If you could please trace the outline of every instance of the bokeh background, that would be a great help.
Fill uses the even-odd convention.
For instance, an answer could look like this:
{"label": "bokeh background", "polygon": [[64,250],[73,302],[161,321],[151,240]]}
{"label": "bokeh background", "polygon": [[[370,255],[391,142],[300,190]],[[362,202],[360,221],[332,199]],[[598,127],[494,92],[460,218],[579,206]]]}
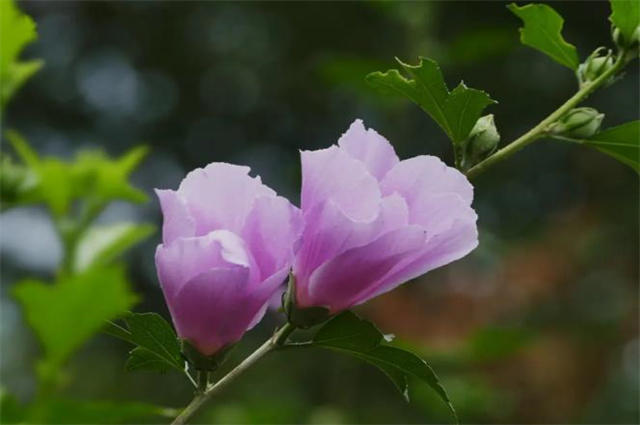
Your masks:
{"label": "bokeh background", "polygon": [[[81,148],[98,147],[115,156],[142,142],[152,151],[133,178],[135,183],[150,194],[153,187],[176,188],[185,172],[215,160],[247,164],[270,186],[297,201],[299,182],[298,150],[328,147],[357,117],[389,138],[402,158],[427,153],[452,161],[449,143],[434,122],[409,101],[376,93],[362,81],[368,72],[394,67],[394,55],[412,63],[422,54],[440,62],[450,87],[462,79],[471,87],[487,90],[499,103],[491,108],[504,141],[513,140],[569,97],[577,86],[571,72],[518,42],[519,20],[508,12],[503,2],[123,2],[22,2],[18,4],[38,22],[39,40],[28,47],[25,56],[43,58],[46,65],[13,99],[5,117],[7,127],[19,129],[40,153],[66,158]],[[480,247],[466,258],[420,278],[362,307],[358,311],[427,359],[440,375],[465,423],[635,423],[639,422],[638,255],[638,176],[630,169],[592,149],[541,140],[477,179],[474,205],[479,215]],[[270,356],[231,386],[196,421],[224,423],[424,423],[449,421],[446,409],[429,388],[414,384],[411,404],[406,404],[381,372],[365,364],[327,352],[313,351]],[[40,349],[9,293],[12,283],[26,276],[50,277],[62,255],[51,221],[41,207],[12,209],[0,215],[2,270],[0,374],[3,386],[27,401],[34,393],[33,363]],[[65,394],[87,398],[142,401],[180,408],[190,399],[193,390],[181,375],[124,372],[127,344],[99,335],[72,358]],[[554,2],[552,6],[566,18],[564,37],[577,46],[582,59],[601,44],[610,47],[608,2]],[[622,80],[592,96],[586,103],[606,113],[605,127],[639,118],[638,64],[636,60]],[[155,274],[153,255],[159,233],[127,254],[129,275],[142,299],[135,311],[156,311],[168,317]],[[115,203],[100,219],[105,222],[127,219],[162,222],[158,204],[154,198],[144,206]],[[272,311],[232,354],[235,361],[268,336],[282,318]]]}

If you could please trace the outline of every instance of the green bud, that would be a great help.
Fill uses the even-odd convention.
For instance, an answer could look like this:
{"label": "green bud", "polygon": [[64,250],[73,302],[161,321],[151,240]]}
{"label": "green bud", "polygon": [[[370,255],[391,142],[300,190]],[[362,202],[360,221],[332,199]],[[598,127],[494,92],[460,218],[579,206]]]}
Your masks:
{"label": "green bud", "polygon": [[549,132],[553,134],[576,138],[587,138],[592,136],[597,133],[600,128],[604,115],[593,108],[585,107],[581,107],[573,109],[555,123],[550,126]]}
{"label": "green bud", "polygon": [[584,63],[580,64],[577,73],[580,84],[580,86],[593,81],[614,66],[614,59],[610,50],[605,56],[600,55],[604,49],[602,48],[597,48],[587,59]]}
{"label": "green bud", "polygon": [[481,161],[495,151],[500,140],[500,136],[495,125],[493,113],[479,118],[470,132],[465,151],[464,166],[468,168]]}
{"label": "green bud", "polygon": [[637,47],[640,42],[640,26],[636,27],[635,31],[633,33],[630,39],[625,38],[618,28],[612,25],[612,38],[616,45],[623,48],[630,48]]}
{"label": "green bud", "polygon": [[228,354],[235,345],[235,344],[228,345],[219,350],[214,354],[210,356],[206,356],[201,353],[186,340],[181,340],[181,348],[182,353],[195,370],[211,372],[214,371],[220,367],[226,359]]}
{"label": "green bud", "polygon": [[330,315],[328,308],[320,307],[300,308],[296,305],[295,282],[295,276],[290,273],[287,290],[283,295],[283,306],[289,322],[299,328],[308,328],[321,323],[329,319]]}

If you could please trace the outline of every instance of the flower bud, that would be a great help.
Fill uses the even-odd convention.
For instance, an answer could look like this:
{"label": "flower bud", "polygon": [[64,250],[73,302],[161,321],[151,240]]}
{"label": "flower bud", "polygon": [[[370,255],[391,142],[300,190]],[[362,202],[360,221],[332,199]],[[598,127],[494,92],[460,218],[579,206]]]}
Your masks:
{"label": "flower bud", "polygon": [[489,156],[496,148],[500,140],[500,136],[495,125],[493,113],[479,118],[470,133],[466,146],[465,159],[465,166],[469,167]]}
{"label": "flower bud", "polygon": [[581,85],[593,81],[614,66],[614,59],[610,51],[606,56],[601,56],[601,52],[605,49],[601,48],[598,48],[580,65],[577,71],[578,78]]}
{"label": "flower bud", "polygon": [[590,137],[597,133],[605,115],[592,108],[586,107],[574,108],[549,128],[550,133],[569,137],[580,138],[585,138]]}
{"label": "flower bud", "polygon": [[628,48],[637,47],[640,41],[640,26],[636,27],[636,28],[632,35],[630,39],[624,36],[618,28],[612,25],[612,38],[616,45],[620,47]]}

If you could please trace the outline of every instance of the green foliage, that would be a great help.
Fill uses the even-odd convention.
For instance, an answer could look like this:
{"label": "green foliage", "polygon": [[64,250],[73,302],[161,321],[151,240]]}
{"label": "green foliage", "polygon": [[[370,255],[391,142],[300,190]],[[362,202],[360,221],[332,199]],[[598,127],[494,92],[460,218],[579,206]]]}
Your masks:
{"label": "green foliage", "polygon": [[171,325],[159,315],[155,313],[130,313],[124,318],[127,328],[122,327],[114,323],[109,323],[103,332],[138,346],[131,351],[126,367],[129,370],[153,370],[163,372],[171,368],[184,372],[185,362],[181,354],[180,343]]}
{"label": "green foliage", "polygon": [[[635,33],[640,26],[640,2],[636,0],[611,0],[611,5],[612,13],[609,19],[620,31],[624,39],[628,44],[633,38]],[[640,35],[636,35],[637,38]]]}
{"label": "green foliage", "polygon": [[53,284],[49,284],[36,280],[27,280],[14,285],[13,294],[22,306],[27,321],[36,334],[44,349],[44,358],[38,367],[42,377],[46,379],[53,376],[68,357],[81,345],[103,326],[105,321],[113,319],[127,311],[135,302],[137,298],[131,293],[122,267],[111,267],[107,268],[95,268],[73,276],[65,276]]}
{"label": "green foliage", "polygon": [[166,418],[174,417],[177,412],[173,409],[144,403],[116,401],[95,401],[68,399],[56,397],[48,399],[36,405],[29,406],[21,405],[13,396],[0,389],[0,422],[4,424],[31,423],[66,424],[110,423],[130,423],[141,420],[161,417]]}
{"label": "green foliage", "polygon": [[447,405],[455,418],[455,411],[448,396],[431,367],[423,360],[411,352],[394,347],[387,344],[392,338],[383,334],[370,322],[360,318],[352,312],[346,311],[331,319],[319,329],[310,344],[350,355],[376,366],[389,377],[394,384],[407,400],[409,396],[408,378],[413,377],[423,381],[431,387]]}
{"label": "green foliage", "polygon": [[65,162],[53,157],[41,158],[16,131],[8,131],[6,135],[20,158],[33,174],[35,180],[16,202],[17,204],[24,203],[45,203],[56,216],[61,216],[68,212],[73,202],[83,197],[95,205],[101,205],[113,200],[123,200],[133,202],[143,202],[147,200],[147,195],[132,186],[128,181],[129,176],[149,150],[143,146],[136,147],[117,159],[110,159],[101,151],[87,151],[78,153],[73,162]]}
{"label": "green foliage", "polygon": [[583,142],[629,166],[640,173],[640,121],[633,121],[618,126],[607,129],[585,140]]}
{"label": "green foliage", "polygon": [[398,93],[410,99],[424,110],[444,131],[454,144],[460,144],[464,142],[482,112],[489,105],[496,102],[485,92],[467,87],[462,81],[453,91],[449,92],[439,66],[434,60],[421,57],[418,65],[409,65],[397,60],[402,67],[413,79],[408,79],[402,76],[398,70],[392,69],[386,72],[375,72],[367,75],[366,79],[372,86],[382,90]]}
{"label": "green foliage", "polygon": [[561,33],[564,20],[553,8],[544,4],[537,4],[533,3],[520,7],[513,3],[508,6],[509,10],[522,19],[524,23],[524,27],[520,29],[521,39],[522,43],[540,51],[544,53],[557,62],[575,71],[579,64],[578,54],[575,47],[564,40]]}
{"label": "green foliage", "polygon": [[74,270],[80,272],[92,267],[104,265],[112,261],[128,249],[145,239],[153,233],[155,229],[154,225],[147,224],[125,223],[117,223],[112,225],[100,226],[94,226],[88,229],[80,239],[78,243],[77,255],[74,260]]}
{"label": "green foliage", "polygon": [[2,45],[2,50],[0,54],[0,111],[2,111],[10,98],[30,76],[39,70],[43,63],[39,60],[20,61],[19,56],[24,47],[28,44],[36,40],[37,36],[35,23],[29,16],[22,13],[16,6],[13,0],[2,0],[0,4],[0,38]]}

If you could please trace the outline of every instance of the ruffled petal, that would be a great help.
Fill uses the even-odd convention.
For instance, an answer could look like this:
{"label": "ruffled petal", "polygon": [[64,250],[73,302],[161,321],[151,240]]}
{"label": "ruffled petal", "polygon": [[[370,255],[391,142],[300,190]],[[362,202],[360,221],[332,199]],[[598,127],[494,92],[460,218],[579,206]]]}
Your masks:
{"label": "ruffled petal", "polygon": [[360,161],[365,165],[367,169],[377,180],[381,180],[388,171],[399,162],[399,160],[394,149],[387,139],[380,135],[373,128],[365,129],[362,120],[358,119],[352,123],[347,132],[342,135],[337,144],[343,149],[348,152],[350,156]]}
{"label": "ruffled petal", "polygon": [[318,267],[324,263],[349,249],[368,244],[386,232],[404,226],[408,223],[408,208],[404,200],[399,195],[395,194],[384,198],[380,204],[378,215],[371,221],[365,222],[352,220],[348,217],[331,201],[315,206],[305,217],[305,227],[300,246],[294,264],[294,272],[297,282],[299,294],[304,297],[307,290],[309,276]]}
{"label": "ruffled petal", "polygon": [[364,295],[368,298],[372,298],[389,291],[403,283],[422,275],[432,270],[457,260],[465,256],[476,248],[478,244],[478,235],[475,217],[473,219],[465,218],[456,220],[448,230],[428,238],[423,247],[400,263],[384,277],[380,281],[377,285],[373,285],[368,293]]}
{"label": "ruffled petal", "polygon": [[167,245],[162,244],[157,247],[155,258],[159,280],[168,303],[170,304],[173,297],[188,280],[212,268],[226,268],[236,266],[250,268],[254,262],[241,239],[233,233],[225,230],[216,230],[204,236],[178,239]]}
{"label": "ruffled petal", "polygon": [[162,230],[163,242],[166,245],[181,237],[190,237],[195,235],[195,223],[188,211],[186,204],[177,192],[170,190],[164,190],[156,189],[155,191],[158,197],[161,207],[163,215],[163,226]]}
{"label": "ruffled petal", "polygon": [[239,234],[246,218],[253,206],[255,199],[262,196],[276,196],[275,191],[262,184],[259,177],[250,177],[248,174],[251,168],[224,163],[212,163],[203,168],[199,168],[190,172],[181,183],[178,192],[183,198],[195,223],[197,236],[204,235],[215,229],[227,229]]}
{"label": "ruffled petal", "polygon": [[411,209],[416,200],[426,193],[457,193],[469,206],[473,199],[473,187],[462,173],[456,169],[448,166],[435,156],[427,156],[423,155],[404,160],[395,165],[384,177],[381,182],[381,191],[385,195],[397,192],[403,196]]}
{"label": "ruffled petal", "polygon": [[301,235],[303,222],[300,211],[286,199],[282,197],[261,197],[255,200],[253,207],[246,220],[242,234],[244,240],[253,255],[260,270],[261,280],[265,279],[284,267],[290,267],[293,261],[294,249]]}
{"label": "ruffled petal", "polygon": [[423,245],[425,240],[425,231],[418,226],[407,226],[386,233],[369,244],[348,250],[317,268],[311,276],[306,299],[298,297],[298,301],[301,306],[328,306],[333,313],[363,302],[370,298],[361,295],[390,271],[404,258],[411,255]]}
{"label": "ruffled petal", "polygon": [[346,151],[334,145],[326,149],[311,151],[301,151],[302,181],[301,203],[302,209],[305,214],[317,205],[331,201],[350,219],[358,221],[372,221],[378,213],[381,196],[377,181],[367,170],[364,163],[351,157]]}

